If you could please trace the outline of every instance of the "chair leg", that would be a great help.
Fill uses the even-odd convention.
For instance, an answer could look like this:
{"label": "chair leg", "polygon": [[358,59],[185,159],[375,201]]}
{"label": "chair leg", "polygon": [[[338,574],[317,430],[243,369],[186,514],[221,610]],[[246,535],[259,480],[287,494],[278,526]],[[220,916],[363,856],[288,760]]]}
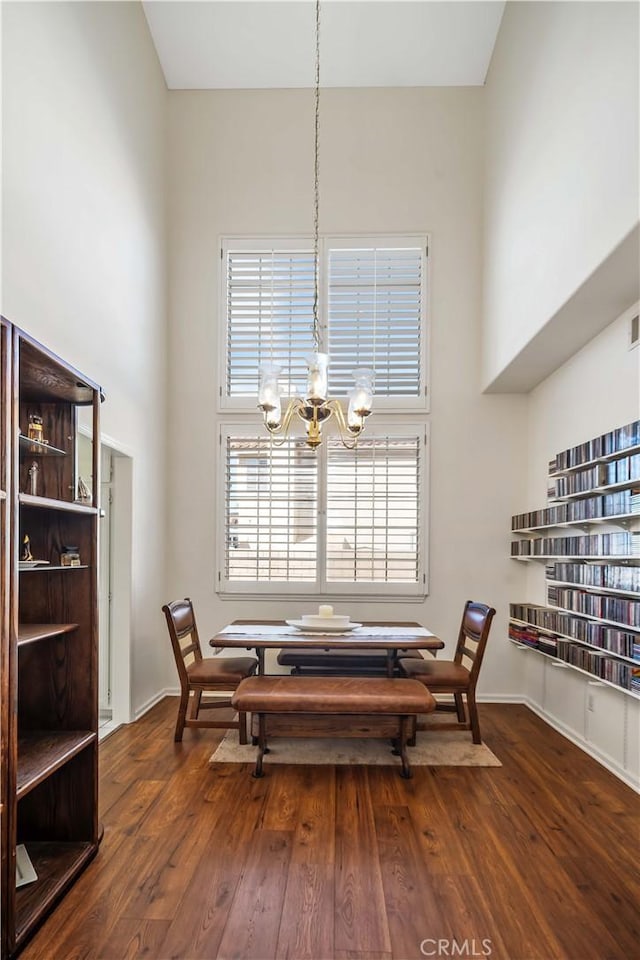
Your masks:
{"label": "chair leg", "polygon": [[174,742],[181,742],[182,740],[189,698],[189,689],[187,688],[182,690],[181,695],[175,731],[174,738]]}
{"label": "chair leg", "polygon": [[248,743],[247,730],[247,716],[246,712],[238,712],[239,736],[239,744],[244,745]]}
{"label": "chair leg", "polygon": [[467,690],[467,704],[469,712],[470,723],[472,734],[473,743],[478,744],[482,743],[481,738],[477,708],[474,690]]}
{"label": "chair leg", "polygon": [[200,705],[202,696],[202,690],[197,689],[194,692],[190,714],[190,719],[196,720],[200,709]]}
{"label": "chair leg", "polygon": [[456,708],[457,718],[460,723],[466,723],[466,716],[464,707],[463,698],[461,693],[454,693],[454,699]]}

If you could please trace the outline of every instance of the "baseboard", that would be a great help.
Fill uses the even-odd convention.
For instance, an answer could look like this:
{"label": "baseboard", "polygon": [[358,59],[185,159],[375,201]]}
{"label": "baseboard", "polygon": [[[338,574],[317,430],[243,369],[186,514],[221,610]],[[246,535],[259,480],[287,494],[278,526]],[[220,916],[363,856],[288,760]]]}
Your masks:
{"label": "baseboard", "polygon": [[637,793],[640,793],[640,782],[634,780],[631,774],[610,757],[599,750],[560,721],[545,712],[533,701],[523,696],[520,701],[551,727],[560,733],[607,769]]}
{"label": "baseboard", "polygon": [[168,696],[180,696],[180,688],[170,688],[168,687],[161,690],[154,695],[142,705],[134,710],[134,721],[139,719],[163,699]]}
{"label": "baseboard", "polygon": [[526,697],[508,694],[486,694],[477,697],[478,702],[489,703],[514,703],[524,705],[550,726],[602,765],[637,793],[640,793],[640,782],[636,781],[627,770],[606,754],[600,751],[589,742],[578,735],[571,729],[551,715],[545,712],[532,700]]}
{"label": "baseboard", "polygon": [[[179,697],[181,692],[180,687],[167,687],[160,691],[134,711],[134,721],[139,719],[163,699],[166,697]],[[212,691],[205,694],[206,698],[229,698],[229,693],[219,693]]]}

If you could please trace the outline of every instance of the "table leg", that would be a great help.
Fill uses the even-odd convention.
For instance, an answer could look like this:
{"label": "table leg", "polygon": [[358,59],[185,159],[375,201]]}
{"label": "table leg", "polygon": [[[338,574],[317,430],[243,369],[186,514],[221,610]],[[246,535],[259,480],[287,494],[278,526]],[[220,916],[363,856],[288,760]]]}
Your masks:
{"label": "table leg", "polygon": [[386,660],[387,676],[392,678],[395,674],[396,659],[396,655],[397,651],[394,649],[387,649],[387,655]]}
{"label": "table leg", "polygon": [[265,649],[261,647],[257,647],[256,651],[258,662],[257,675],[264,675],[265,671],[264,669],[265,653]]}

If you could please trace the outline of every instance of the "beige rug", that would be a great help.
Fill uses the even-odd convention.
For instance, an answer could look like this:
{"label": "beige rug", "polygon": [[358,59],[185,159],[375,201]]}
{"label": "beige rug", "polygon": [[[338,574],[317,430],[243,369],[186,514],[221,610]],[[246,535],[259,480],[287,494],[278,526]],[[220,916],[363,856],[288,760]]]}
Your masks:
{"label": "beige rug", "polygon": [[[278,763],[299,764],[351,765],[358,764],[400,766],[400,758],[392,755],[389,740],[365,739],[306,739],[273,737],[268,742],[270,751],[264,758],[265,767]],[[412,766],[435,765],[501,767],[501,762],[485,744],[476,745],[472,743],[470,733],[463,731],[438,731],[434,724],[433,730],[418,732],[416,746],[408,748],[409,759]],[[239,745],[237,730],[229,730],[211,757],[209,763],[254,763],[258,749],[251,744]]]}

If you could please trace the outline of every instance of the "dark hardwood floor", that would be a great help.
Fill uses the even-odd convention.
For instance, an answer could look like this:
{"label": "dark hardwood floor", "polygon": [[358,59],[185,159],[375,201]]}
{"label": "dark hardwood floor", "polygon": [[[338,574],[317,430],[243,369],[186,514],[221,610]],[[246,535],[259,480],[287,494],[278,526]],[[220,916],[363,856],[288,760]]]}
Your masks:
{"label": "dark hardwood floor", "polygon": [[101,814],[106,832],[98,856],[21,955],[26,960],[207,958],[309,958],[313,960],[411,960],[423,957],[490,957],[502,960],[635,960],[640,957],[639,801],[636,794],[522,706],[480,705],[482,735],[503,763],[502,768],[414,768],[414,779],[404,782],[393,768],[269,766],[263,780],[252,780],[249,765],[207,765],[220,731],[185,731],[183,744],[172,743],[177,701],[167,699],[134,724],[115,733],[101,745]]}

